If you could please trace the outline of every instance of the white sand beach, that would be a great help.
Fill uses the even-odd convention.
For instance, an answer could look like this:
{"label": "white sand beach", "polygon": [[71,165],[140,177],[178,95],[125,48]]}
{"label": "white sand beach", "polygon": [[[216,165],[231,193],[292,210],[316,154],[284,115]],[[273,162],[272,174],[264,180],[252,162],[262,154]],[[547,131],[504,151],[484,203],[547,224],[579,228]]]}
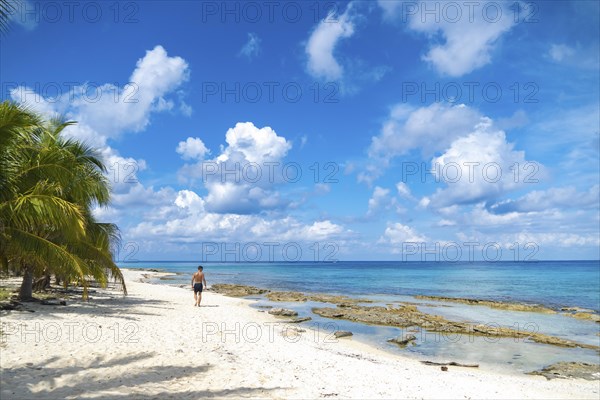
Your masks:
{"label": "white sand beach", "polygon": [[90,302],[71,301],[65,306],[52,306],[33,303],[25,305],[36,312],[14,311],[2,313],[3,338],[0,361],[2,370],[0,395],[2,399],[18,399],[131,398],[135,399],[266,398],[321,398],[466,399],[470,398],[517,399],[598,399],[600,386],[598,381],[547,379],[541,376],[513,375],[495,370],[451,367],[445,372],[438,366],[426,366],[415,360],[383,352],[349,338],[333,339],[328,333],[309,330],[295,334],[282,319],[248,306],[251,300],[232,298],[206,291],[200,308],[193,307],[193,295],[189,289],[140,282],[143,271],[124,270],[129,294],[124,297],[119,291],[99,291],[91,294]]}

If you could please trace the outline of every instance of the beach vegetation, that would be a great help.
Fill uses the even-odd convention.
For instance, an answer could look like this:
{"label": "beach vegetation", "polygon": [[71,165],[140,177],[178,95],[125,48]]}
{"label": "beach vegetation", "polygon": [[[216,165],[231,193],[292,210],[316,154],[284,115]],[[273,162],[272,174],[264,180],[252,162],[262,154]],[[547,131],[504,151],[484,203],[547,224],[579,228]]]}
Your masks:
{"label": "beach vegetation", "polygon": [[19,292],[20,300],[31,300],[35,280],[43,288],[49,286],[51,274],[65,286],[76,284],[83,287],[83,295],[85,299],[90,282],[96,282],[105,287],[110,277],[116,279],[126,293],[123,276],[113,259],[111,250],[117,246],[120,238],[117,225],[98,222],[91,211],[96,207],[108,206],[110,199],[110,184],[105,175],[106,169],[99,151],[84,143],[66,136],[64,130],[75,123],[60,118],[46,119],[31,110],[6,100],[0,104],[0,263],[3,270],[11,270],[22,274],[23,279]]}

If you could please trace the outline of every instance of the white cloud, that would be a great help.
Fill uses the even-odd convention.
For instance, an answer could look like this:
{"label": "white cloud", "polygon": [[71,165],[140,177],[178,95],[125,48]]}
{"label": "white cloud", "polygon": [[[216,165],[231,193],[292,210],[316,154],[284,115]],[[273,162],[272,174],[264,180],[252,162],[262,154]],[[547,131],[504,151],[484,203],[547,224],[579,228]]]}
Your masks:
{"label": "white cloud", "polygon": [[428,207],[431,201],[430,198],[425,196],[420,199],[418,204],[419,208],[423,208],[424,209]]}
{"label": "white cloud", "polygon": [[522,245],[522,246],[528,243],[534,244],[541,248],[555,246],[563,247],[584,246],[600,246],[600,237],[597,233],[583,234],[564,232],[536,233],[522,232],[521,233],[512,235],[503,235],[501,239],[504,243],[504,246],[508,248],[511,244],[518,243]]}
{"label": "white cloud", "polygon": [[456,139],[444,153],[438,157],[433,158],[431,162],[433,174],[436,178],[448,186],[444,189],[438,189],[431,197],[430,207],[443,207],[455,204],[466,204],[492,200],[511,190],[539,181],[540,174],[536,177],[530,177],[530,164],[542,169],[539,165],[528,162],[523,151],[514,151],[514,144],[507,142],[505,132],[495,128],[491,120],[484,117],[481,122],[467,135]]}
{"label": "white cloud", "polygon": [[[165,97],[183,84],[189,77],[188,63],[180,57],[169,57],[163,46],[156,46],[154,49],[147,51],[145,56],[137,61],[136,67],[126,85],[118,86],[110,83],[100,84],[88,82],[73,86],[59,94],[59,98],[44,98],[27,87],[19,87],[12,90],[11,95],[14,101],[25,104],[46,115],[62,114],[79,123],[76,128],[70,130],[70,134],[74,137],[95,145],[104,145],[107,138],[116,138],[125,132],[138,132],[144,130],[150,122],[151,113],[168,111],[174,109],[175,105],[174,101]],[[186,113],[192,112],[184,107]]]}
{"label": "white cloud", "polygon": [[214,241],[231,243],[240,242],[274,242],[282,245],[288,242],[301,242],[307,244],[317,241],[342,240],[351,235],[351,231],[327,219],[304,223],[290,216],[267,219],[258,215],[246,215],[210,212],[204,207],[206,203],[198,194],[189,190],[183,190],[176,193],[171,192],[169,204],[165,205],[159,212],[159,218],[154,212],[154,220],[145,219],[127,232],[138,240],[163,241],[166,236],[173,242],[207,242]]}
{"label": "white cloud", "polygon": [[[151,116],[155,113],[174,110],[176,103],[169,95],[176,94],[183,114],[190,114],[192,109],[183,102],[181,93],[176,90],[186,80],[189,74],[187,63],[179,57],[169,57],[161,46],[157,46],[139,60],[130,78],[131,84],[119,86],[108,84],[101,85],[86,83],[72,87],[56,98],[45,98],[27,87],[19,87],[11,91],[11,99],[28,106],[48,117],[62,115],[79,123],[64,129],[65,136],[81,140],[98,149],[108,170],[106,174],[111,186],[111,206],[107,208],[95,208],[92,213],[102,222],[109,221],[118,223],[125,237],[128,233],[130,223],[138,218],[148,221],[165,220],[176,218],[182,213],[172,206],[175,192],[171,187],[155,188],[151,186],[145,187],[139,180],[139,173],[147,168],[145,160],[123,156],[115,149],[108,144],[110,140],[129,132],[136,132],[145,130],[149,124]],[[158,248],[154,242],[149,249]],[[159,243],[164,244],[164,238],[160,238]]]}
{"label": "white cloud", "polygon": [[[270,127],[257,128],[252,122],[240,122],[228,130],[225,136],[227,146],[223,146],[217,156],[209,160],[201,160],[194,164],[185,164],[178,173],[180,180],[191,182],[201,180],[208,193],[205,199],[206,203],[206,209],[211,212],[224,213],[250,214],[286,206],[290,202],[282,198],[274,188],[286,180],[281,172],[283,160],[292,146],[291,142],[280,136]],[[194,148],[200,148],[199,143],[194,142]],[[186,143],[185,150],[189,147]]]}
{"label": "white cloud", "polygon": [[189,117],[191,116],[193,112],[193,108],[185,102],[183,101],[181,101],[179,109],[183,115]]}
{"label": "white cloud", "polygon": [[448,219],[441,219],[436,225],[442,227],[456,226],[456,222]]}
{"label": "white cloud", "polygon": [[235,127],[227,130],[226,137],[226,141],[228,145],[217,159],[221,161],[236,160],[240,153],[245,161],[258,163],[269,161],[277,161],[282,159],[292,147],[291,142],[287,141],[284,137],[280,136],[270,127],[257,128],[252,122],[238,122]]}
{"label": "white cloud", "polygon": [[263,189],[241,181],[230,181],[222,182],[212,181],[206,183],[208,194],[206,197],[206,207],[209,211],[223,214],[227,213],[246,214],[259,213],[266,210],[282,207],[287,204],[276,191]]}
{"label": "white cloud", "polygon": [[434,103],[429,106],[413,109],[403,104],[393,107],[387,120],[384,124],[379,135],[374,137],[368,150],[370,156],[374,158],[384,157],[385,158],[407,154],[410,150],[418,148],[427,156],[444,149],[456,138],[468,132],[481,118],[481,114],[475,110],[462,104],[453,106],[442,103]]}
{"label": "white cloud", "polygon": [[118,208],[126,208],[130,209],[131,206],[152,206],[163,205],[169,202],[174,192],[173,188],[167,187],[160,188],[156,192],[152,186],[146,187],[140,183],[132,183],[128,185],[124,184],[123,187],[127,189],[119,193],[113,193],[112,198],[112,205]]}
{"label": "white cloud", "polygon": [[[108,145],[108,141],[126,132],[135,132],[143,130],[149,125],[151,114],[173,109],[174,101],[165,97],[175,92],[180,85],[188,79],[189,73],[187,62],[179,57],[169,57],[162,46],[157,46],[136,62],[136,67],[130,77],[130,84],[118,87],[112,84],[92,85],[88,83],[73,87],[67,92],[56,98],[45,98],[27,87],[20,87],[11,91],[11,96],[14,101],[24,104],[49,117],[60,114],[79,123],[65,128],[65,135],[85,142],[99,150],[108,169],[107,176],[112,187],[113,215],[125,206],[157,206],[164,203],[170,195],[171,188],[163,188],[155,191],[153,187],[146,187],[139,182],[138,174],[147,168],[145,160],[122,156],[117,150]],[[108,217],[107,211],[97,210],[97,215]]]}
{"label": "white cloud", "polygon": [[[441,103],[435,103],[429,106],[415,109],[405,105],[400,105],[393,108],[379,135],[373,138],[368,151],[370,163],[358,177],[359,181],[371,183],[385,172],[394,158],[408,153],[413,150],[420,150],[423,157],[430,157],[435,154],[442,154],[431,159],[431,166],[427,169],[433,173],[433,180],[446,185],[445,189],[438,189],[433,195],[420,198],[419,207],[424,208],[432,207],[436,209],[454,204],[470,204],[482,201],[492,201],[508,191],[521,187],[525,184],[537,182],[545,175],[543,165],[526,161],[524,152],[514,150],[514,144],[507,142],[505,132],[498,128],[491,119],[482,115],[476,110],[464,105],[449,105]],[[397,188],[401,197],[411,199],[409,191],[403,180]],[[422,165],[416,166],[418,174],[426,166]]]}
{"label": "white cloud", "polygon": [[46,119],[50,119],[67,113],[69,105],[68,102],[68,96],[61,96],[61,93],[54,97],[45,97],[31,88],[26,86],[18,86],[18,87],[11,89],[9,93],[12,100],[17,103],[25,105],[31,110],[40,114]]}
{"label": "white cloud", "polygon": [[[18,103],[24,104],[49,117],[59,114],[79,123],[64,130],[66,135],[100,148],[109,166],[119,161],[127,163],[128,160],[120,159],[117,151],[107,146],[107,140],[118,137],[125,132],[137,132],[145,129],[150,122],[150,116],[154,113],[172,109],[174,102],[164,97],[176,90],[180,85],[188,79],[189,73],[187,62],[179,57],[169,57],[162,46],[156,46],[153,50],[147,51],[145,57],[139,59],[127,85],[119,86],[108,84],[99,85],[88,83],[74,86],[63,92],[58,98],[45,98],[27,87],[19,87],[11,90],[11,98]],[[138,166],[143,164],[143,160],[137,160]]]}
{"label": "white cloud", "polygon": [[510,226],[515,226],[525,221],[525,217],[517,212],[510,212],[503,214],[498,214],[492,213],[485,207],[485,203],[482,202],[475,205],[471,211],[459,217],[462,221],[474,226],[487,227]]}
{"label": "white cloud", "polygon": [[561,44],[552,44],[549,53],[550,57],[555,61],[560,62],[567,58],[574,56],[575,50],[567,45]]}
{"label": "white cloud", "polygon": [[180,141],[176,149],[176,152],[181,155],[184,160],[196,159],[200,160],[204,159],[207,154],[210,154],[210,150],[206,147],[202,140],[198,138],[189,137],[184,141]]}
{"label": "white cloud", "polygon": [[397,191],[400,197],[410,200],[414,200],[414,197],[412,196],[411,191],[407,184],[403,182],[397,182],[396,187]]}
{"label": "white cloud", "polygon": [[386,244],[394,246],[391,252],[396,253],[400,252],[402,249],[397,247],[405,243],[420,243],[427,242],[429,239],[425,236],[418,233],[415,229],[400,223],[388,223],[383,235],[379,238],[378,243],[382,244]]}
{"label": "white cloud", "polygon": [[377,213],[382,210],[389,209],[391,206],[396,205],[396,199],[390,197],[390,190],[376,186],[371,197],[368,202],[368,207],[367,216],[371,216]]}
{"label": "white cloud", "polygon": [[248,33],[248,40],[240,50],[239,53],[240,56],[244,56],[250,60],[255,57],[258,56],[261,50],[261,39],[254,33]]}
{"label": "white cloud", "polygon": [[117,150],[108,145],[109,140],[128,132],[142,131],[149,125],[151,114],[163,111],[174,110],[175,102],[166,96],[175,92],[180,85],[187,80],[189,73],[187,63],[181,57],[169,57],[162,46],[157,46],[138,61],[130,79],[131,84],[120,86],[109,84],[100,85],[87,83],[72,87],[57,98],[45,98],[28,88],[20,87],[13,90],[10,96],[17,102],[25,104],[48,117],[60,114],[79,123],[65,128],[65,135],[85,142],[98,149],[108,170],[106,175],[111,185],[112,199],[111,207],[107,209],[94,209],[94,215],[103,220],[130,218],[153,208],[153,212],[147,216],[150,220],[164,214],[164,206],[171,201],[174,194],[174,190],[168,187],[156,189],[152,186],[146,187],[139,180],[139,173],[147,168],[145,160],[122,156]]}
{"label": "white cloud", "polygon": [[204,211],[204,202],[202,198],[194,192],[189,190],[182,190],[178,192],[177,197],[174,202],[175,205],[181,208],[190,210],[195,213],[199,213]]}
{"label": "white cloud", "polygon": [[302,137],[301,135],[300,142],[301,140],[300,145],[300,149],[304,148],[304,147],[308,141],[308,139],[307,135],[303,135]]}
{"label": "white cloud", "polygon": [[[590,247],[594,248],[600,245],[600,235],[596,232],[580,232],[576,233],[567,231],[563,228],[550,231],[540,232],[531,232],[526,229],[516,232],[508,232],[491,235],[483,234],[478,232],[468,237],[464,235],[458,235],[466,242],[474,242],[482,244],[497,244],[502,248],[509,259],[526,260],[532,260],[539,259],[544,253],[548,253],[552,254],[553,250],[558,247],[564,248],[575,247],[581,248]],[[573,259],[578,259],[578,256],[571,253]]]}
{"label": "white cloud", "polygon": [[396,17],[402,5],[402,1],[392,0],[377,0],[378,5],[383,11],[385,19],[392,19]]}
{"label": "white cloud", "polygon": [[[420,1],[416,3],[418,12],[408,15],[408,25],[410,29],[428,35],[430,39],[430,48],[422,59],[432,65],[440,74],[455,77],[459,77],[475,70],[491,62],[491,54],[498,39],[515,25],[510,8],[512,3],[489,1],[475,4],[473,9],[461,3],[454,3],[459,12],[445,13],[441,10],[443,3],[433,3],[438,12],[427,14],[420,10],[433,9],[432,4],[425,1]],[[388,13],[393,11],[389,5],[383,8]],[[438,33],[444,39],[440,44],[437,39]]]}
{"label": "white cloud", "polygon": [[565,65],[570,67],[590,69],[597,69],[600,64],[598,45],[591,44],[586,47],[578,43],[572,47],[566,44],[551,44],[547,54],[550,59],[556,63]]}
{"label": "white cloud", "polygon": [[343,233],[344,230],[342,226],[335,224],[328,220],[322,221],[317,221],[310,225],[302,227],[300,231],[303,234],[299,235],[305,240],[310,240],[313,239],[322,241],[340,234]]}
{"label": "white cloud", "polygon": [[415,109],[402,103],[393,107],[388,118],[384,123],[379,135],[372,137],[368,152],[369,157],[372,163],[367,166],[366,171],[359,173],[358,180],[369,184],[382,175],[392,159],[405,154],[414,149],[420,149],[422,154],[427,157],[447,148],[453,140],[471,131],[474,126],[481,120],[482,116],[479,112],[462,104],[453,106],[442,103],[434,103],[429,106]]}
{"label": "white cloud", "polygon": [[344,71],[343,67],[336,59],[334,55],[335,48],[341,39],[348,38],[354,34],[355,28],[351,15],[352,3],[350,3],[343,14],[338,16],[333,13],[331,13],[317,25],[308,40],[305,49],[308,58],[307,67],[308,71],[312,76],[329,80],[338,80],[342,78]]}
{"label": "white cloud", "polygon": [[578,192],[575,187],[571,186],[558,188],[551,188],[543,191],[535,190],[530,192],[516,200],[508,200],[497,203],[489,207],[492,212],[499,214],[514,212],[524,213],[522,212],[542,211],[556,208],[563,209],[575,208],[579,209],[592,208],[597,208],[600,204],[600,186],[594,185],[586,192]]}
{"label": "white cloud", "polygon": [[[138,132],[146,128],[150,122],[150,116],[152,112],[159,112],[172,109],[174,105],[173,101],[165,98],[166,95],[173,92],[189,79],[189,71],[187,62],[179,57],[169,57],[165,49],[157,45],[154,49],[147,51],[145,56],[137,61],[136,67],[131,75],[127,84],[119,87],[109,84],[102,85],[86,96],[80,95],[73,100],[71,113],[74,119],[93,128],[103,136],[114,138],[119,136],[123,132]],[[89,101],[97,95],[98,101]],[[84,86],[81,90],[90,90]]]}
{"label": "white cloud", "polygon": [[92,209],[92,214],[97,221],[102,222],[106,222],[111,221],[109,222],[115,223],[122,215],[121,211],[109,206],[107,207],[99,207],[97,206]]}

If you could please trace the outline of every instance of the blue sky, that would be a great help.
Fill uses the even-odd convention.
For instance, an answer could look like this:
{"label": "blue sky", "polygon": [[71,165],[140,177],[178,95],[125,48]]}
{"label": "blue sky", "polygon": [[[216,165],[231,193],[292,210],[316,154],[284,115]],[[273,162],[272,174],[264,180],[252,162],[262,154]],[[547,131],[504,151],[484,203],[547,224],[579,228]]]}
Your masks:
{"label": "blue sky", "polygon": [[48,115],[59,113],[80,123],[66,132],[99,148],[106,160],[114,198],[109,208],[95,210],[98,219],[118,223],[124,239],[118,260],[317,260],[339,260],[599,259],[599,226],[599,5],[595,1],[481,2],[354,1],[350,2],[217,2],[209,1],[39,2],[16,0],[11,32],[2,38],[0,66],[3,98],[27,104]]}

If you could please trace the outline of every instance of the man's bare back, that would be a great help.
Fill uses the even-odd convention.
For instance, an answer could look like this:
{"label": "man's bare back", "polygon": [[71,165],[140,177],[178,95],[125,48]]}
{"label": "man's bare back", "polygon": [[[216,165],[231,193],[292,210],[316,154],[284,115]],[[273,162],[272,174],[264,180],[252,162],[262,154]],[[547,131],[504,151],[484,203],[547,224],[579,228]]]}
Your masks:
{"label": "man's bare back", "polygon": [[199,265],[198,271],[193,274],[191,284],[192,288],[194,292],[195,306],[200,306],[200,304],[202,297],[203,286],[205,287],[207,286],[204,273],[203,272],[203,267]]}
{"label": "man's bare back", "polygon": [[204,273],[199,271],[193,274],[192,281],[192,285],[195,283],[202,283],[206,284],[205,281]]}

